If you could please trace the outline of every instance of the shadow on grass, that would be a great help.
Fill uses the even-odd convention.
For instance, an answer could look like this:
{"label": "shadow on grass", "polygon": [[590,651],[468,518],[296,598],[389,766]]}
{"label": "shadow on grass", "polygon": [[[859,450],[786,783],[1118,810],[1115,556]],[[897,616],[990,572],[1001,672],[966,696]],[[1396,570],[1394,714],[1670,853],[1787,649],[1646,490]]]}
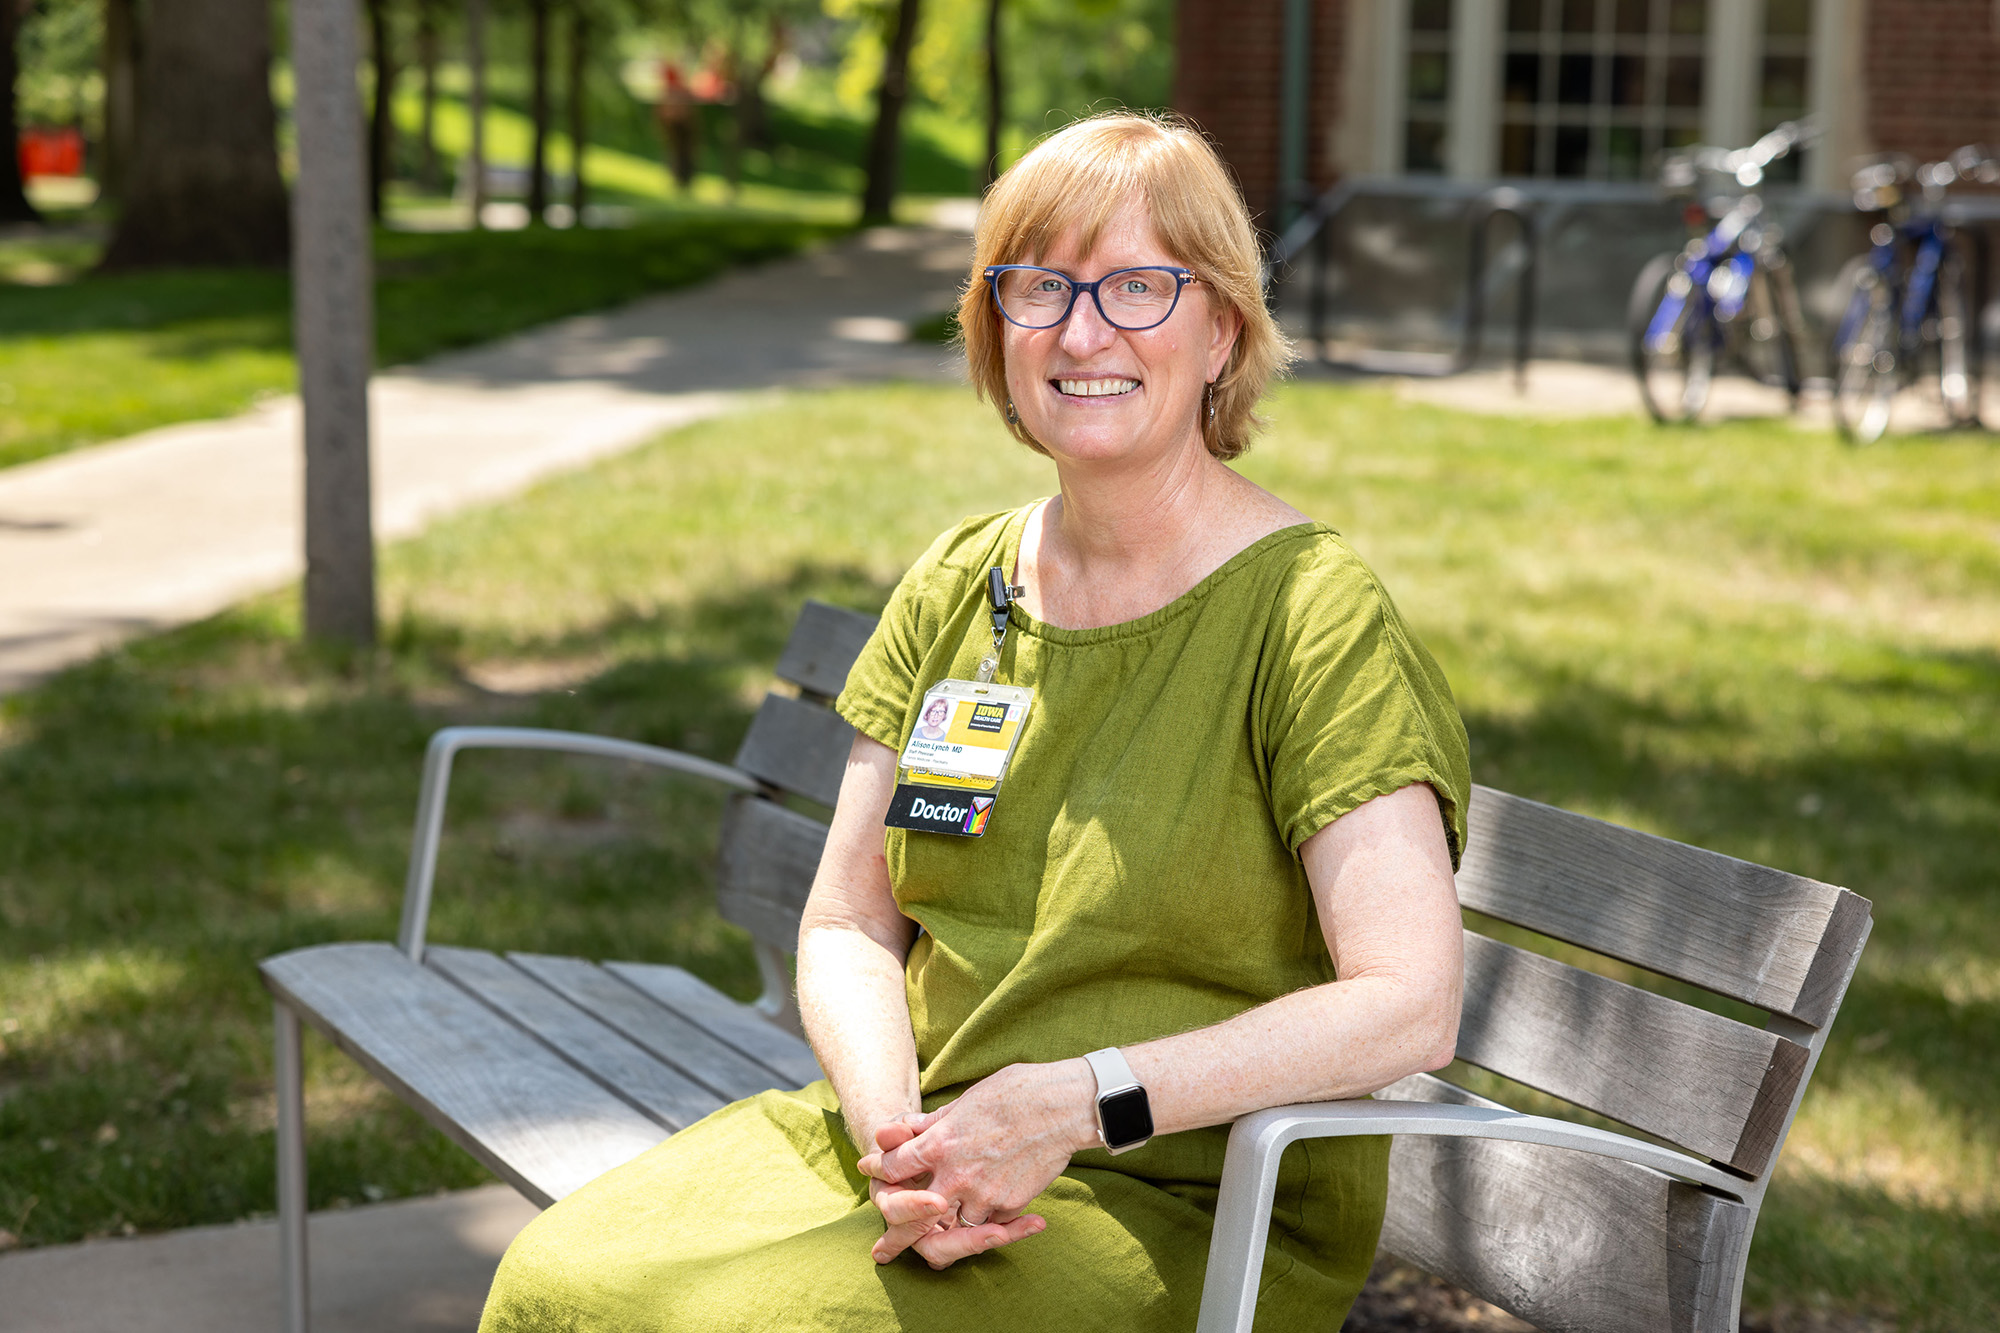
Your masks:
{"label": "shadow on grass", "polygon": [[[1819,1079],[1837,1083],[1854,1042],[1873,1037],[1867,1060],[1892,1064],[1954,1110],[1979,1119],[1993,1116],[1991,1070],[2000,1066],[2000,1004],[1947,998],[1940,979],[1920,984],[1908,971],[1887,974],[1870,963],[1874,956],[1914,946],[1928,950],[1952,939],[1966,947],[1991,930],[1991,796],[2000,789],[2000,753],[1960,741],[1895,733],[1841,743],[1806,742],[1785,758],[1766,751],[1747,764],[1675,759],[1647,741],[1655,736],[1728,735],[1747,730],[1747,721],[1712,703],[1681,710],[1629,695],[1567,671],[1542,671],[1537,691],[1545,705],[1522,717],[1467,716],[1479,781],[1570,809],[1637,813],[1655,833],[1852,888],[1874,902],[1875,931],[1839,1018]],[[1892,696],[1922,695],[1931,707],[1980,695],[2000,698],[2000,657],[1988,652],[1909,652],[1871,676],[1842,683],[1874,710]]]}
{"label": "shadow on grass", "polygon": [[[258,957],[313,942],[392,935],[422,747],[432,729],[458,721],[499,721],[607,732],[728,759],[805,596],[876,610],[890,589],[858,567],[802,565],[771,581],[688,603],[622,610],[573,633],[513,639],[423,619],[397,625],[380,651],[342,659],[297,648],[287,619],[262,605],[138,644],[9,703],[0,714],[0,1133],[0,1224],[34,1243],[235,1218],[271,1207],[268,1005],[253,972]],[[1875,900],[1879,928],[1814,1085],[1819,1096],[1861,1079],[1893,1075],[1975,1127],[1991,1123],[1989,1072],[2000,1060],[2000,1013],[1990,1001],[1956,999],[1902,954],[1988,940],[1990,804],[2000,768],[1992,749],[1897,730],[1749,749],[1743,761],[1685,756],[1733,752],[1667,742],[1733,736],[1747,721],[1715,701],[1683,707],[1622,693],[1578,673],[1519,661],[1540,704],[1524,714],[1468,716],[1479,780],[1538,799],[1629,819],[1674,837],[1847,885]],[[676,961],[741,996],[756,988],[746,942],[712,913],[707,874],[718,795],[681,779],[547,756],[481,755],[467,760],[454,789],[433,934],[439,941]],[[1772,1194],[1751,1272],[1760,1301],[1821,1291],[1853,1305],[1966,1313],[1995,1289],[1957,1233],[1993,1231],[1994,1221],[1796,1172]],[[314,1206],[472,1183],[479,1168],[318,1043],[311,1059]],[[1991,652],[1906,652],[1851,669],[1838,684],[1869,707],[1918,694],[1927,711],[1995,689],[2000,663]],[[509,693],[472,684],[491,661],[588,664],[574,682]]]}
{"label": "shadow on grass", "polygon": [[[525,661],[605,653],[611,664],[571,690],[511,696],[477,688],[461,672],[464,636],[451,625],[404,622],[375,653],[343,656],[299,648],[284,617],[260,606],[136,644],[7,702],[0,714],[0,1226],[34,1244],[232,1219],[272,1208],[268,1003],[254,972],[259,957],[322,941],[393,936],[422,750],[432,730],[459,721],[498,721],[612,733],[728,760],[802,601],[812,593],[878,609],[889,590],[854,569],[806,567],[777,583],[682,607],[624,614],[584,632],[510,646]],[[462,764],[453,792],[432,934],[438,941],[676,962],[745,998],[757,989],[747,938],[714,915],[708,870],[721,796],[689,780],[631,766],[540,755],[478,754]],[[483,1172],[458,1150],[375,1091],[347,1061],[315,1042],[310,1062],[313,1206],[476,1183]],[[644,645],[689,644],[674,653],[645,652]]]}

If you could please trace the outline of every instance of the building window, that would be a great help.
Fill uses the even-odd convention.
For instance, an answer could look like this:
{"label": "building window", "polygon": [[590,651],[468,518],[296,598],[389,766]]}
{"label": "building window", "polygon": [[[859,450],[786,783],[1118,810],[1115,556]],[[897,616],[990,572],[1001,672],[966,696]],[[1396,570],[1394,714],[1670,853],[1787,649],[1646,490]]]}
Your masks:
{"label": "building window", "polygon": [[[1760,135],[1784,122],[1805,116],[1809,95],[1809,57],[1812,35],[1812,0],[1766,0],[1764,17],[1756,131]],[[1767,179],[1789,181],[1800,180],[1803,154],[1796,152],[1772,164]]]}
{"label": "building window", "polygon": [[[1658,151],[1698,141],[1704,94],[1704,43],[1707,24],[1707,0],[1507,0],[1502,54],[1499,164],[1502,175],[1633,180],[1649,172]],[[1792,4],[1807,10],[1811,0],[1767,0],[1772,16]],[[1412,71],[1416,49],[1413,17]]]}
{"label": "building window", "polygon": [[1445,168],[1445,142],[1448,114],[1452,33],[1452,0],[1410,0],[1406,60],[1404,146],[1403,170],[1413,173],[1442,173]]}

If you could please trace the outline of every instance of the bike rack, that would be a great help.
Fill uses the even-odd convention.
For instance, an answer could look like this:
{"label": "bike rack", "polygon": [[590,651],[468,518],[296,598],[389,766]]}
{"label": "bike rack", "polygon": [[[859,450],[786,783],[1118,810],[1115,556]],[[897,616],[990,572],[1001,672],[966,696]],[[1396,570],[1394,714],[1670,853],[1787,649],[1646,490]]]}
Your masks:
{"label": "bike rack", "polygon": [[1957,237],[1970,239],[1973,262],[1970,276],[1972,290],[1968,313],[1969,328],[1967,332],[1970,387],[1975,423],[1984,430],[1982,403],[1986,353],[1984,333],[1985,314],[1991,291],[1991,247],[1989,235],[1983,227],[1954,227]]}
{"label": "bike rack", "polygon": [[1516,392],[1525,394],[1533,328],[1533,299],[1538,263],[1538,238],[1533,216],[1524,197],[1514,189],[1501,187],[1480,196],[1473,204],[1468,222],[1469,238],[1464,328],[1454,374],[1469,370],[1476,362],[1482,342],[1485,311],[1485,271],[1488,237],[1496,218],[1511,218],[1526,255],[1516,283],[1514,370]]}
{"label": "bike rack", "polygon": [[[1459,347],[1442,368],[1402,367],[1402,373],[1440,377],[1464,373],[1475,365],[1483,344],[1490,234],[1497,218],[1511,218],[1526,256],[1517,279],[1514,340],[1514,375],[1517,392],[1524,392],[1534,332],[1534,292],[1538,269],[1539,239],[1532,204],[1519,190],[1498,186],[1473,198],[1467,212],[1467,265]],[[1308,332],[1322,364],[1380,370],[1381,365],[1337,360],[1325,354],[1328,287],[1332,219],[1360,192],[1352,183],[1345,183],[1326,193],[1289,230],[1276,247],[1266,269],[1267,284],[1274,279],[1277,269],[1310,242],[1314,266],[1308,290]]]}

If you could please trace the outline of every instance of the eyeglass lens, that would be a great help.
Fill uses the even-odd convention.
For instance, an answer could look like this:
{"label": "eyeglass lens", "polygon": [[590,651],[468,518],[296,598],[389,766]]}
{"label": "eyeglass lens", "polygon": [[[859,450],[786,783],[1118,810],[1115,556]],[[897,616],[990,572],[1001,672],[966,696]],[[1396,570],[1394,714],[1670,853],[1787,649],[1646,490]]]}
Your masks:
{"label": "eyeglass lens", "polygon": [[[1095,289],[1099,308],[1106,321],[1124,330],[1147,329],[1167,319],[1177,302],[1180,285],[1177,273],[1168,269],[1134,268],[1107,275]],[[1070,309],[1073,285],[1060,274],[1050,270],[1016,269],[1000,274],[995,288],[1004,313],[1018,324],[1033,328],[1047,328],[1061,322]]]}

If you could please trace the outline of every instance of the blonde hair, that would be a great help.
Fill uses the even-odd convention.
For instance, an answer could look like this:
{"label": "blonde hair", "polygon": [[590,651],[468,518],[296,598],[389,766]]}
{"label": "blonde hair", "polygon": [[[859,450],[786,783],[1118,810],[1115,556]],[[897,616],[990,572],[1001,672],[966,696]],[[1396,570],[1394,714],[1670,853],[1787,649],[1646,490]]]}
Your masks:
{"label": "blonde hair", "polygon": [[[1194,127],[1177,117],[1117,112],[1086,118],[1047,136],[997,180],[981,206],[976,227],[974,262],[957,310],[961,338],[974,388],[1008,416],[1002,320],[982,273],[990,265],[1024,261],[1073,233],[1082,252],[1092,251],[1105,227],[1136,197],[1146,205],[1153,228],[1173,259],[1193,271],[1215,308],[1233,312],[1241,319],[1238,337],[1211,391],[1215,417],[1200,424],[1209,453],[1224,461],[1240,455],[1265,422],[1255,411],[1272,377],[1291,363],[1293,351],[1263,302],[1260,250],[1244,200],[1212,146]],[[1047,452],[1017,420],[1006,422],[1014,437],[1039,452]]]}

